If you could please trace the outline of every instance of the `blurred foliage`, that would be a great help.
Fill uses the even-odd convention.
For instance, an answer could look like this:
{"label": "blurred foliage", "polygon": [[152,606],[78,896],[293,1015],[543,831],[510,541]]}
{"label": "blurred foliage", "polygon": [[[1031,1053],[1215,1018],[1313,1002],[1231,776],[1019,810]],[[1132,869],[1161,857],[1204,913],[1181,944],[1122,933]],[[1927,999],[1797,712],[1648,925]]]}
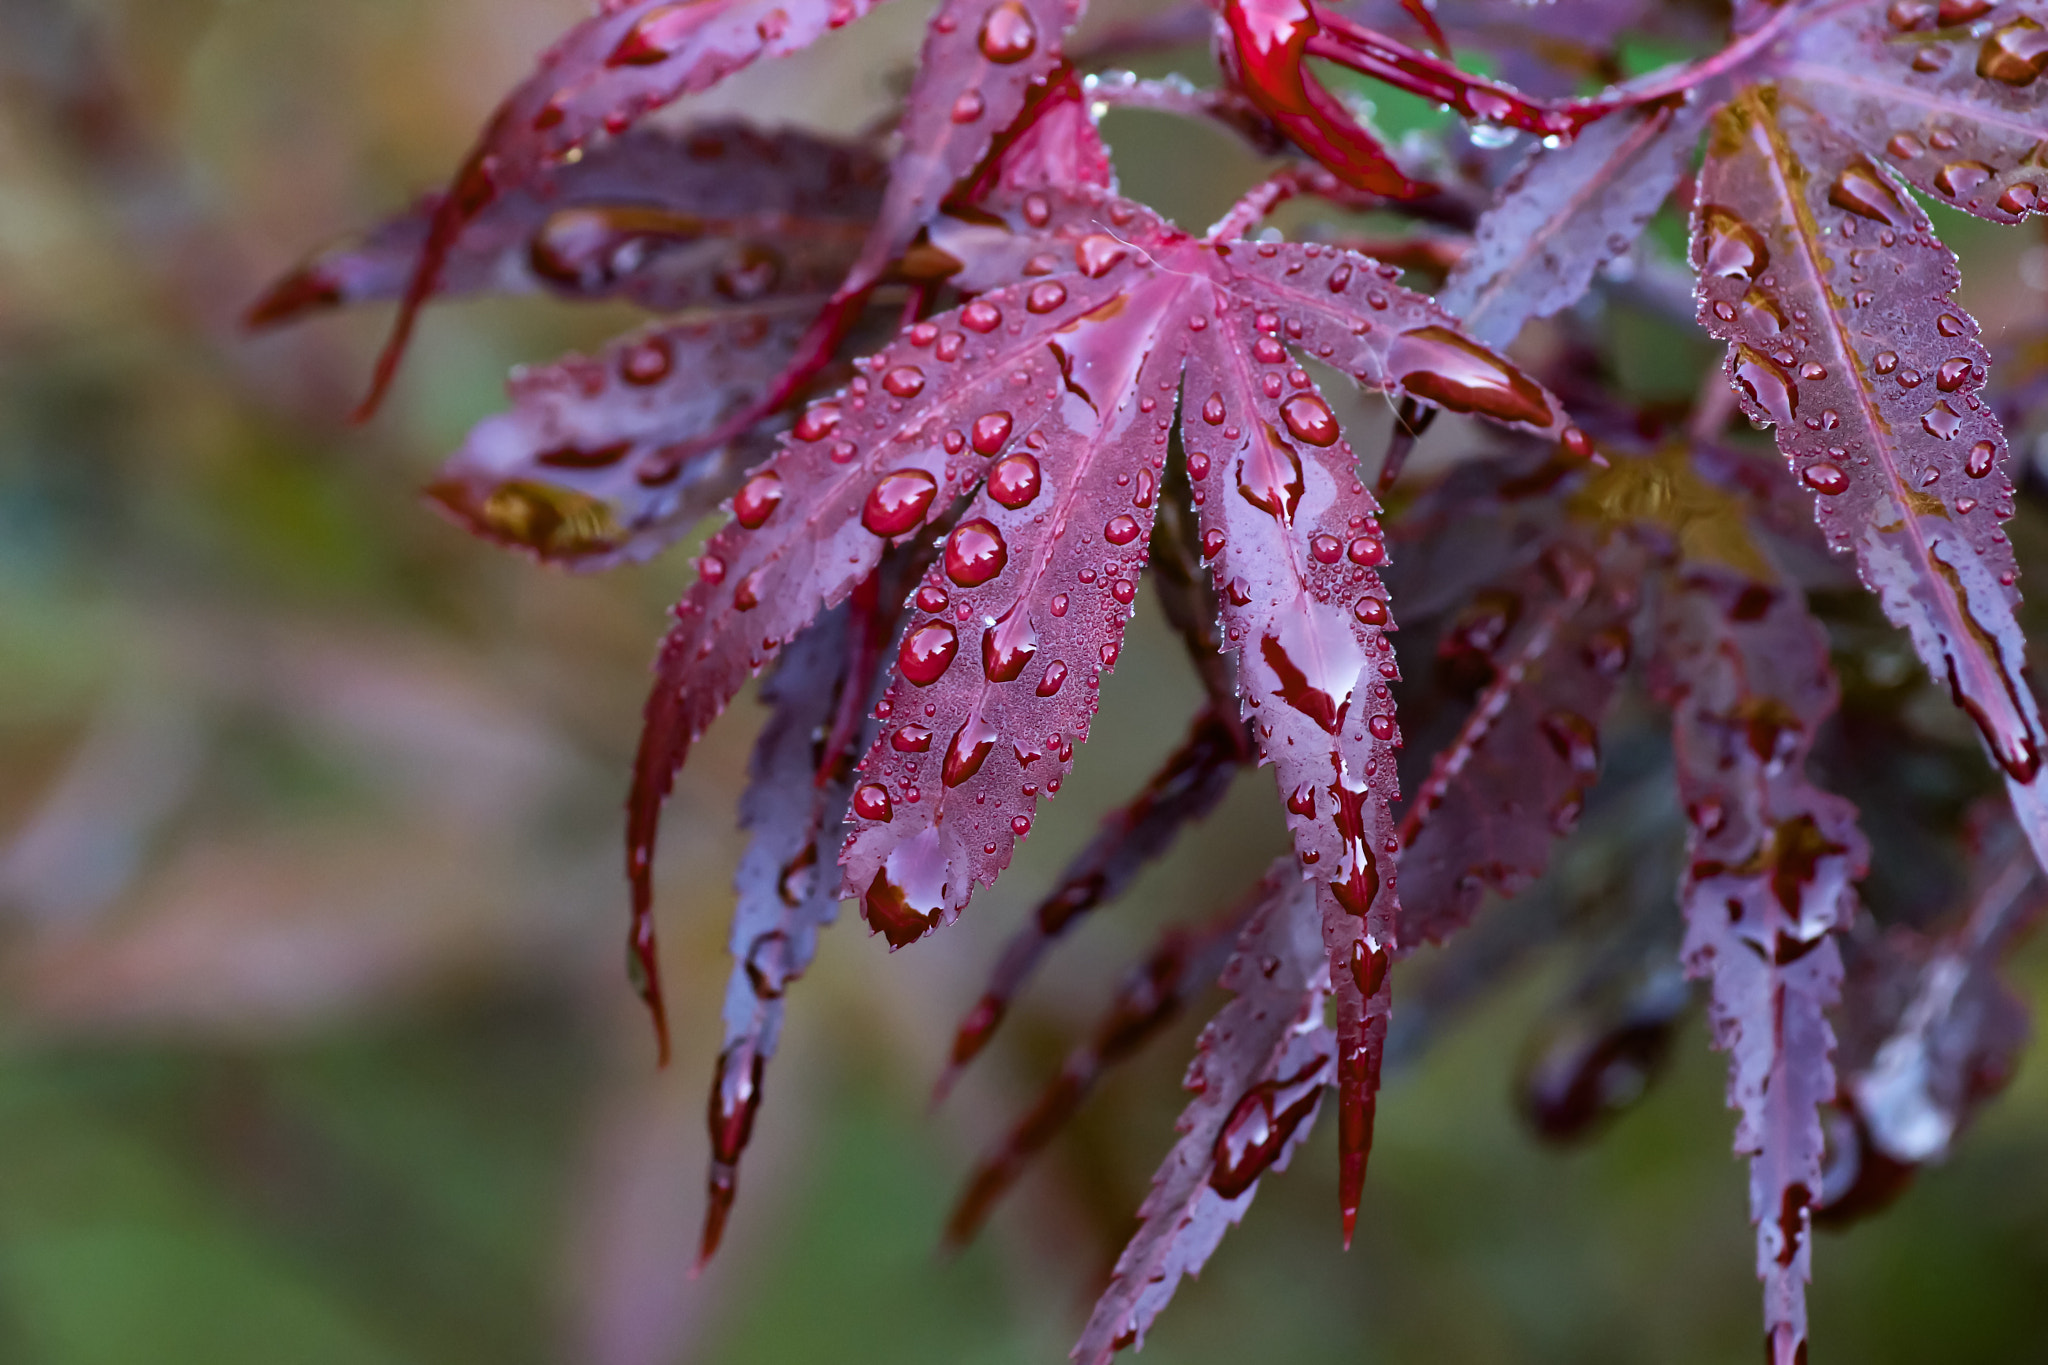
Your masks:
{"label": "blurred foliage", "polygon": [[[931,1250],[955,1179],[1046,1074],[1153,928],[1249,881],[1283,840],[1256,773],[1130,904],[1091,927],[944,1111],[927,1117],[923,1088],[1007,923],[1177,737],[1165,722],[1194,691],[1151,613],[1141,615],[1074,791],[1046,811],[1018,872],[956,929],[897,958],[843,922],[797,997],[727,1256],[701,1283],[687,1280],[704,1158],[703,1115],[735,836],[728,821],[751,725],[722,726],[693,758],[672,808],[662,909],[682,1050],[663,1075],[623,978],[617,810],[649,657],[683,557],[594,581],[544,574],[461,537],[412,491],[469,423],[495,408],[504,370],[617,331],[625,315],[527,302],[456,305],[431,318],[392,413],[369,430],[341,426],[383,319],[358,316],[259,341],[237,334],[235,311],[299,250],[384,211],[445,171],[496,95],[580,6],[572,0],[0,0],[0,1360],[32,1365],[882,1361],[1013,1362],[1060,1359],[1167,1143],[1192,1019],[1104,1090],[972,1253],[944,1263]],[[1569,983],[1540,951],[1504,997],[1433,1028],[1433,1046],[1390,1085],[1358,1249],[1339,1255],[1325,1131],[1161,1325],[1147,1361],[1716,1362],[1754,1359],[1755,1290],[1720,1071],[1695,1022],[1660,1090],[1592,1147],[1559,1154],[1525,1135],[1509,1097],[1519,1041]],[[1822,1244],[1813,1313],[1830,1361],[2048,1359],[2048,1079],[2031,1063],[1961,1150],[1883,1218]],[[844,128],[881,109],[921,16],[912,6],[723,87],[709,108]],[[1198,222],[1256,169],[1234,147],[1170,156],[1150,120],[1111,120],[1131,190]],[[1957,232],[1988,334],[2040,310],[2048,271],[1989,264],[2012,245]],[[1704,353],[1660,320],[1616,323],[1632,387],[1685,390]],[[2035,951],[2020,966],[2041,999],[2048,961]]]}

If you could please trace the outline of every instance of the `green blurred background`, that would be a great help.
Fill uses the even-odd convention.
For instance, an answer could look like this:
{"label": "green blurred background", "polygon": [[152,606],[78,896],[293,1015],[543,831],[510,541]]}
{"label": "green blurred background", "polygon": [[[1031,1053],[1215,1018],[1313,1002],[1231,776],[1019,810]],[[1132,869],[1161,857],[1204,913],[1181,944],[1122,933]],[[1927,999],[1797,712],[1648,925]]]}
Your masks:
{"label": "green blurred background", "polygon": [[[385,317],[341,317],[273,338],[238,334],[235,312],[303,251],[395,207],[448,171],[494,99],[583,7],[575,0],[0,0],[0,1363],[52,1365],[1051,1361],[1063,1358],[1169,1139],[1194,1018],[1111,1082],[968,1255],[939,1259],[935,1233],[973,1155],[1032,1094],[1158,924],[1211,911],[1282,846],[1268,774],[1246,774],[1224,808],[1130,902],[1069,943],[997,1048],[935,1116],[925,1094],[951,1030],[1003,935],[1107,809],[1166,753],[1195,694],[1152,613],[1142,613],[1075,783],[1043,816],[1014,873],[956,928],[897,956],[843,922],[793,1001],[724,1257],[691,1280],[739,778],[758,711],[745,701],[691,760],[667,822],[661,911],[680,1055],[663,1074],[623,976],[618,804],[652,648],[686,557],[593,580],[546,573],[463,538],[414,493],[470,423],[498,407],[505,370],[620,331],[627,314],[531,301],[463,303],[433,313],[388,413],[366,429],[344,426]],[[1339,1254],[1328,1126],[1167,1314],[1143,1358],[1160,1362],[1753,1362],[1760,1300],[1718,1059],[1693,1020],[1665,1083],[1593,1147],[1559,1154],[1525,1135],[1510,1098],[1517,1055],[1565,974],[1542,956],[1389,1083],[1358,1247]],[[2048,1361],[2048,1080],[2029,1064],[1947,1167],[1928,1173],[1888,1216],[1817,1246],[1816,1362]],[[844,130],[885,109],[922,17],[906,4],[693,106]],[[1196,223],[1216,214],[1257,168],[1203,131],[1170,143],[1141,115],[1111,120],[1127,188]],[[2019,270],[2017,234],[1975,279],[1993,325],[2039,312],[2048,272]],[[1632,339],[1698,365],[1687,341]],[[2038,1000],[2048,956],[2018,964]]]}

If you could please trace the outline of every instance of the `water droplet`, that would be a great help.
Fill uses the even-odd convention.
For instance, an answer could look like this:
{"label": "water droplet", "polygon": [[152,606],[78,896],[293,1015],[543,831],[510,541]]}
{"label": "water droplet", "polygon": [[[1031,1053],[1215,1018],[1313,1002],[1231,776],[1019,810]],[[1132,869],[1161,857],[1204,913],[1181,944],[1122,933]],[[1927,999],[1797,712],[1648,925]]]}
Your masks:
{"label": "water droplet", "polygon": [[1898,365],[1898,357],[1895,352],[1887,350],[1878,354],[1874,359],[1873,366],[1875,373],[1881,376],[1888,376],[1896,370]]}
{"label": "water droplet", "polygon": [[[1022,215],[1028,225],[1034,228],[1044,228],[1051,219],[1051,204],[1043,193],[1033,192],[1025,196],[1022,205]],[[1048,262],[1046,268],[1032,273],[1050,273],[1057,267]]]}
{"label": "water droplet", "polygon": [[1343,293],[1350,283],[1353,271],[1349,264],[1341,264],[1328,276],[1327,285],[1330,293],[1339,294]]}
{"label": "water droplet", "polygon": [[1296,787],[1288,797],[1286,803],[1288,811],[1305,818],[1313,819],[1316,814],[1316,790],[1313,783],[1305,782]]}
{"label": "water droplet", "polygon": [[1963,418],[1955,412],[1947,400],[1939,400],[1921,416],[1921,424],[1926,431],[1942,440],[1952,440],[1962,426]]}
{"label": "water droplet", "polygon": [[1037,48],[1038,36],[1035,23],[1026,7],[1017,0],[1001,0],[989,10],[979,33],[978,46],[986,58],[997,65],[1013,64],[1028,58]]}
{"label": "water droplet", "polygon": [[1897,381],[1902,387],[1910,390],[1917,387],[1923,380],[1922,374],[1916,369],[1909,367],[1899,372]]}
{"label": "water droplet", "polygon": [[1942,336],[1951,338],[1964,335],[1969,332],[1969,325],[1962,319],[1953,314],[1944,313],[1937,320],[1937,330]]}
{"label": "water droplet", "polygon": [[607,57],[607,67],[658,65],[680,50],[696,32],[701,23],[696,4],[686,2],[661,6],[647,13],[633,25]]}
{"label": "water droplet", "polygon": [[1392,716],[1377,713],[1368,720],[1368,730],[1374,739],[1385,742],[1392,739],[1395,731],[1395,724]]}
{"label": "water droplet", "polygon": [[1386,560],[1386,554],[1383,540],[1372,537],[1360,537],[1353,540],[1347,548],[1347,556],[1353,563],[1368,567],[1378,566]]}
{"label": "water droplet", "polygon": [[985,334],[992,332],[1001,324],[1002,314],[997,306],[985,300],[978,299],[967,304],[961,311],[960,318],[962,325],[975,332]]}
{"label": "water droplet", "polygon": [[922,391],[925,384],[925,377],[921,369],[911,364],[892,368],[882,378],[882,387],[893,396],[906,399],[913,397]]}
{"label": "water droplet", "polygon": [[1629,633],[1620,628],[1609,627],[1600,631],[1589,638],[1583,649],[1583,657],[1587,666],[1598,675],[1609,678],[1616,677],[1626,669],[1630,661],[1632,649]]}
{"label": "water droplet", "polygon": [[827,436],[837,428],[841,420],[840,408],[830,403],[822,403],[809,408],[795,425],[794,434],[798,439],[807,442],[815,442]]}
{"label": "water droplet", "polygon": [[1313,537],[1310,542],[1311,555],[1317,562],[1325,564],[1334,564],[1340,561],[1343,556],[1343,545],[1336,537],[1326,534],[1320,534]]}
{"label": "water droplet", "polygon": [[1779,426],[1789,425],[1797,416],[1797,389],[1786,369],[1772,359],[1743,344],[1737,348],[1733,373],[1737,385]]}
{"label": "water droplet", "polygon": [[920,524],[937,496],[937,481],[925,470],[910,468],[891,472],[878,481],[865,502],[862,514],[862,524],[877,536],[890,537],[905,534]]}
{"label": "water droplet", "polygon": [[1031,287],[1026,299],[1027,310],[1034,314],[1049,313],[1066,303],[1067,292],[1064,286],[1056,281],[1045,281]]}
{"label": "water droplet", "polygon": [[658,336],[646,339],[629,347],[620,358],[620,374],[629,384],[644,387],[659,383],[671,373],[673,356],[669,341]]}
{"label": "water droplet", "polygon": [[1212,559],[1222,552],[1227,542],[1223,531],[1211,529],[1203,533],[1201,541],[1201,552],[1204,559]]}
{"label": "water droplet", "polygon": [[1733,322],[1736,317],[1736,311],[1733,305],[1721,300],[1716,300],[1711,306],[1712,311],[1717,318],[1724,322]]}
{"label": "water droplet", "polygon": [[961,587],[973,587],[987,582],[997,576],[1007,564],[1007,545],[999,529],[986,519],[977,518],[960,524],[948,537],[943,560],[946,574]]}
{"label": "water droplet", "polygon": [[1116,545],[1127,545],[1137,538],[1140,529],[1136,519],[1127,514],[1118,514],[1107,523],[1104,530],[1104,537],[1110,543]]}
{"label": "water droplet", "polygon": [[1825,367],[1815,362],[1808,361],[1801,366],[1799,373],[1801,379],[1814,382],[1824,381],[1827,377],[1827,371]]}
{"label": "water droplet", "polygon": [[1250,604],[1251,596],[1249,585],[1242,577],[1233,577],[1225,588],[1225,595],[1231,604],[1240,607]]}
{"label": "water droplet", "polygon": [[1037,637],[1026,616],[1020,610],[986,631],[982,643],[982,658],[985,676],[992,682],[1008,682],[1016,680],[1037,651]]}
{"label": "water droplet", "polygon": [[1541,720],[1540,728],[1553,750],[1579,779],[1589,778],[1598,772],[1600,756],[1597,730],[1585,717],[1569,711],[1552,711]]}
{"label": "water droplet", "polygon": [[1734,213],[1724,208],[1709,205],[1702,211],[1705,269],[1708,274],[1718,277],[1754,280],[1768,268],[1770,257],[1761,235]]}
{"label": "water droplet", "polygon": [[915,753],[927,752],[930,747],[932,732],[924,726],[915,724],[906,724],[896,729],[891,736],[891,746],[896,752]]}
{"label": "water droplet", "polygon": [[1063,662],[1056,660],[1049,664],[1036,689],[1036,695],[1040,697],[1051,697],[1060,691],[1068,675],[1068,669]]}
{"label": "water droplet", "polygon": [[[1012,429],[1012,416],[1006,411],[994,411],[977,417],[971,427],[971,441],[976,452],[984,456],[991,456],[998,452],[1010,436]],[[1014,507],[1023,504],[1004,501],[1004,505]],[[1035,462],[1032,462],[1034,480],[1036,472]],[[1029,456],[1021,457],[1028,461]]]}
{"label": "water droplet", "polygon": [[1313,393],[1297,393],[1281,404],[1281,416],[1289,432],[1297,439],[1317,447],[1327,447],[1335,443],[1340,433],[1337,421],[1326,403]]}
{"label": "water droplet", "polygon": [[899,665],[905,677],[917,686],[929,686],[941,677],[954,660],[958,646],[957,633],[952,625],[942,621],[931,621],[913,630],[905,639],[899,650]]}
{"label": "water droplet", "polygon": [[854,814],[859,818],[886,823],[892,820],[892,801],[886,789],[876,784],[865,784],[855,792],[852,805]]}
{"label": "water droplet", "polygon": [[1848,490],[1850,481],[1846,473],[1836,465],[1824,461],[1811,464],[1802,471],[1801,478],[1813,490],[1825,495],[1838,495]]}
{"label": "water droplet", "polygon": [[2028,85],[2037,79],[2048,64],[2048,31],[2032,19],[2022,16],[1994,29],[1986,38],[1980,50],[1976,70],[1980,76],[2014,86]]}
{"label": "water droplet", "polygon": [[1098,233],[1085,236],[1076,243],[1074,250],[1077,267],[1088,278],[1101,278],[1126,257],[1128,249],[1118,239],[1107,234]]}
{"label": "water droplet", "polygon": [[934,584],[924,584],[918,589],[915,598],[915,604],[921,610],[928,613],[936,613],[944,611],[950,604],[950,597],[944,587]]}
{"label": "water droplet", "polygon": [[1905,227],[1912,220],[1883,174],[1864,157],[1858,155],[1843,171],[1830,189],[1829,202],[1837,207],[1892,227]]}
{"label": "water droplet", "polygon": [[1887,154],[1898,160],[1907,161],[1915,159],[1924,153],[1925,149],[1918,139],[1907,133],[1900,133],[1893,136],[1886,145]]}
{"label": "water droplet", "polygon": [[1504,421],[1546,426],[1552,421],[1552,411],[1542,390],[1512,365],[1448,328],[1433,325],[1400,333],[1389,350],[1387,366],[1403,388],[1415,396],[1454,411],[1477,413]]}
{"label": "water droplet", "polygon": [[1383,599],[1369,595],[1360,597],[1354,604],[1354,613],[1361,622],[1371,626],[1384,626],[1390,618],[1389,608]]}
{"label": "water droplet", "polygon": [[734,496],[734,515],[739,524],[748,529],[757,529],[765,523],[783,498],[782,478],[773,471],[765,471],[748,480]]}
{"label": "water droplet", "polygon": [[1211,1154],[1210,1184],[1223,1199],[1235,1199],[1246,1192],[1278,1157],[1299,1124],[1314,1110],[1321,1092],[1322,1059],[1317,1059],[1289,1079],[1264,1081],[1250,1088],[1237,1104],[1219,1132]]}
{"label": "water droplet", "polygon": [[1062,618],[1066,615],[1069,604],[1068,594],[1058,593],[1052,597],[1049,604],[1052,615],[1056,618]]}
{"label": "water droplet", "polygon": [[1954,392],[1965,383],[1973,371],[1973,362],[1964,358],[1954,358],[1942,363],[1936,371],[1936,387],[1943,392]]}
{"label": "water droplet", "polygon": [[969,91],[960,95],[955,101],[950,112],[951,121],[957,124],[969,124],[979,119],[985,111],[985,103],[980,93]]}
{"label": "water droplet", "polygon": [[942,780],[948,788],[957,787],[970,780],[979,772],[999,737],[998,732],[977,714],[965,722],[956,733],[949,746],[942,768]]}
{"label": "water droplet", "polygon": [[1995,173],[1991,167],[1979,161],[1960,161],[1944,166],[1934,178],[1935,188],[1946,197],[1959,200],[1979,185],[1992,178]]}
{"label": "water droplet", "polygon": [[1982,478],[1990,473],[1995,464],[1997,452],[1995,444],[1988,440],[1981,440],[1973,444],[1966,458],[1965,471],[1970,478]]}
{"label": "water droplet", "polygon": [[726,574],[727,567],[724,561],[717,556],[704,555],[697,562],[697,568],[703,581],[714,586],[722,582]]}

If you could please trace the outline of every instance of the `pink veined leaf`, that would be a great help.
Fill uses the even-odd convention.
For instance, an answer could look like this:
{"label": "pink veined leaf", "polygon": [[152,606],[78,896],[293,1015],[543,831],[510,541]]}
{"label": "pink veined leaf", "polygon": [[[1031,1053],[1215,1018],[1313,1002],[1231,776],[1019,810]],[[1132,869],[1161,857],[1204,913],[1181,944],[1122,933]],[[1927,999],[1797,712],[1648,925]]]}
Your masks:
{"label": "pink veined leaf", "polygon": [[576,357],[515,371],[510,383],[511,409],[480,422],[427,490],[452,516],[475,534],[563,567],[589,571],[647,558],[674,541],[736,489],[744,470],[772,448],[772,438],[752,435],[687,460],[673,459],[673,447],[699,435],[759,394],[781,370],[802,330],[801,319],[754,316],[715,321],[656,325],[611,343],[598,357]]}
{"label": "pink veined leaf", "polygon": [[543,56],[536,70],[501,104],[437,207],[361,414],[373,412],[394,377],[419,308],[438,290],[445,266],[469,225],[507,194],[533,188],[603,135],[619,135],[656,110],[685,95],[702,91],[761,57],[787,55],[866,14],[877,0],[604,0],[598,13],[576,25]]}
{"label": "pink veined leaf", "polygon": [[813,960],[819,931],[836,917],[839,901],[833,865],[850,791],[846,768],[818,752],[843,686],[861,685],[846,673],[855,645],[849,625],[850,609],[842,607],[822,617],[793,641],[759,694],[772,713],[755,746],[749,785],[740,805],[741,824],[753,834],[735,876],[736,902],[728,945],[734,964],[724,1003],[724,1040],[708,1106],[712,1154],[699,1268],[716,1252],[736,1192],[738,1167],[759,1107],[764,1067],[777,1050],[787,990]]}
{"label": "pink veined leaf", "polygon": [[[849,893],[862,895],[869,924],[899,948],[959,914],[977,884],[993,884],[1031,824],[1039,795],[1057,793],[1098,704],[1099,675],[1114,664],[1147,556],[1180,364],[1179,296],[1189,288],[1183,276],[1111,266],[1101,274],[1123,278],[1124,289],[1047,339],[1063,385],[1057,403],[994,465],[920,589],[891,687],[878,710],[888,724],[861,764],[862,781],[887,818],[858,820],[843,857]],[[1050,277],[1031,289],[1080,293],[1096,283],[1084,274]]]}
{"label": "pink veined leaf", "polygon": [[963,196],[970,201],[1040,189],[1086,187],[1115,191],[1115,176],[1107,145],[1102,141],[1090,100],[1071,68],[1062,67],[1030,92],[1024,113],[1001,139],[983,174]]}
{"label": "pink veined leaf", "polygon": [[1282,1169],[1311,1129],[1332,1069],[1334,1039],[1319,1021],[1330,982],[1320,940],[1316,892],[1283,861],[1267,873],[1255,909],[1222,973],[1221,985],[1235,996],[1204,1029],[1185,1082],[1193,1097],[1176,1125],[1181,1137],[1158,1171],[1139,1213],[1141,1225],[1119,1258],[1112,1281],[1097,1303],[1071,1357],[1083,1365],[1104,1365],[1121,1348],[1142,1345],[1144,1334],[1171,1298],[1182,1276],[1198,1274],[1226,1233],[1248,1210],[1263,1172]]}
{"label": "pink veined leaf", "polygon": [[[683,132],[640,127],[592,147],[579,160],[541,168],[531,183],[512,188],[464,225],[444,262],[433,294],[554,292],[576,298],[622,297],[659,312],[830,294],[856,256],[881,200],[882,163],[860,148],[793,131],[766,133],[737,123],[705,125]],[[430,196],[369,232],[360,242],[323,252],[273,285],[248,313],[251,326],[280,325],[324,308],[403,296],[442,198]]]}
{"label": "pink veined leaf", "polygon": [[1765,1285],[1766,1337],[1772,1365],[1793,1365],[1805,1357],[1805,1285],[1810,1275],[1810,1212],[1821,1191],[1823,1135],[1820,1107],[1835,1096],[1834,1039],[1825,1015],[1840,993],[1841,961],[1834,935],[1848,923],[1856,900],[1852,884],[1868,867],[1868,850],[1849,803],[1813,787],[1804,770],[1816,730],[1834,710],[1836,696],[1824,636],[1793,589],[1767,587],[1726,571],[1698,569],[1670,584],[1663,606],[1656,674],[1659,692],[1673,708],[1675,767],[1691,830],[1681,896],[1688,926],[1683,955],[1689,975],[1708,980],[1715,1045],[1730,1054],[1729,1104],[1740,1113],[1734,1149],[1751,1160],[1750,1215],[1758,1236],[1758,1273]]}
{"label": "pink veined leaf", "polygon": [[1241,731],[1233,719],[1204,710],[1193,723],[1187,737],[1134,800],[1105,816],[1097,836],[1066,866],[1055,888],[1008,941],[979,1000],[957,1029],[948,1063],[935,1088],[935,1096],[943,1099],[961,1069],[980,1053],[1047,952],[1077,921],[1120,896],[1144,868],[1168,849],[1186,825],[1202,819],[1216,806],[1245,758]]}
{"label": "pink veined leaf", "polygon": [[2048,174],[2036,152],[2048,138],[2048,105],[2040,78],[2048,66],[2048,15],[2038,3],[1985,4],[1907,0],[1903,3],[1822,7],[1813,21],[1802,25],[1779,65],[1783,98],[1815,113],[1861,144],[1865,152],[1929,196],[1995,222],[2012,223],[2048,209]]}
{"label": "pink veined leaf", "polygon": [[2042,732],[2038,707],[2023,674],[2026,646],[2016,619],[2015,558],[2000,523],[2012,510],[2003,431],[1980,394],[1989,361],[1975,322],[1954,301],[1955,259],[1889,174],[1788,98],[1751,93],[1724,112],[1715,123],[1694,220],[1693,260],[1700,274],[1700,317],[1709,330],[1731,343],[1726,368],[1751,418],[1774,422],[1780,450],[1815,500],[1817,518],[1832,548],[1855,550],[1862,578],[1975,724],[2001,769],[2029,840],[2048,866],[2048,805],[2040,784]]}
{"label": "pink veined leaf", "polygon": [[1543,872],[1555,841],[1572,830],[1600,767],[1599,727],[1633,654],[1639,578],[1648,559],[1623,538],[1595,547],[1570,537],[1558,539],[1512,580],[1481,592],[1443,644],[1492,673],[1455,737],[1438,754],[1400,823],[1402,898],[1399,942],[1408,951],[1425,941],[1441,944],[1468,922],[1487,891],[1516,895]]}
{"label": "pink veined leaf", "polygon": [[[1034,92],[1062,69],[1062,42],[1084,10],[1083,0],[944,0],[931,20],[899,132],[900,149],[891,165],[889,183],[873,233],[842,294],[870,285],[936,214],[955,186],[981,165],[1001,135],[1019,120]],[[1070,129],[1070,119],[1063,111],[1059,122]],[[1046,148],[1034,146],[1032,159]]]}
{"label": "pink veined leaf", "polygon": [[1501,190],[1492,207],[1479,220],[1470,250],[1459,260],[1438,296],[1439,305],[1463,320],[1466,330],[1477,339],[1497,347],[1512,341],[1528,319],[1550,316],[1580,299],[1600,266],[1626,252],[1684,174],[1707,118],[1708,102],[1698,99],[1621,111],[1591,125],[1569,144],[1532,151]]}
{"label": "pink veined leaf", "polygon": [[[886,544],[907,539],[947,511],[1000,455],[1023,450],[1023,438],[1054,413],[1066,392],[1047,338],[1114,294],[1116,282],[1073,277],[1073,288],[1048,281],[1011,285],[909,329],[873,358],[844,392],[808,407],[771,457],[734,494],[734,520],[707,545],[698,581],[680,602],[656,667],[628,804],[628,865],[634,893],[636,953],[651,960],[652,859],[660,808],[689,749],[744,682],[826,607],[835,605],[876,568]],[[855,800],[856,813],[880,809],[869,794]]]}
{"label": "pink veined leaf", "polygon": [[1179,1015],[1188,1000],[1213,983],[1230,956],[1247,917],[1247,909],[1239,906],[1212,924],[1194,927],[1176,926],[1169,928],[1146,958],[1127,974],[1089,1037],[1069,1053],[1060,1071],[1032,1107],[978,1164],[948,1219],[944,1241],[956,1249],[970,1241],[1031,1159],[1067,1124],[1105,1070],[1124,1061]]}

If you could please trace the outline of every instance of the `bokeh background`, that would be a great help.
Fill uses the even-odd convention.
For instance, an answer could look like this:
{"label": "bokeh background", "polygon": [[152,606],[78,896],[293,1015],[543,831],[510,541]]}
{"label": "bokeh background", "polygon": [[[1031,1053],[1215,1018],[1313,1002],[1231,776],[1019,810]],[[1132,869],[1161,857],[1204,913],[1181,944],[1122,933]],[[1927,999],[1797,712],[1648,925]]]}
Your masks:
{"label": "bokeh background", "polygon": [[[687,555],[592,580],[544,572],[462,536],[414,491],[472,422],[498,407],[505,370],[621,331],[628,314],[531,300],[447,305],[432,313],[392,405],[372,426],[344,425],[386,318],[374,312],[253,339],[235,317],[268,277],[445,176],[497,97],[582,9],[580,0],[0,0],[0,1361],[30,1365],[672,1365],[676,1362],[1032,1362],[1061,1360],[1167,1146],[1194,1017],[1112,1080],[969,1253],[938,1257],[938,1226],[976,1152],[1028,1099],[1160,923],[1216,909],[1283,845],[1267,774],[1253,774],[1133,899],[1068,944],[993,1052],[937,1114],[926,1094],[951,1030],[1009,924],[1169,747],[1196,695],[1155,615],[1142,612],[1076,781],[1044,814],[1015,871],[957,927],[896,956],[844,919],[793,1000],[724,1257],[689,1280],[705,1155],[702,1101],[716,1039],[737,788],[759,711],[745,700],[691,759],[667,821],[661,913],[680,1053],[663,1073],[623,975],[619,803],[652,648]],[[1658,1089],[1591,1147],[1559,1152],[1529,1138],[1510,1098],[1519,1057],[1568,974],[1541,949],[1481,1004],[1440,1024],[1389,1081],[1358,1247],[1339,1254],[1328,1124],[1163,1320],[1147,1362],[1752,1362],[1758,1354],[1758,1295],[1720,1063],[1693,1018]],[[2030,1061],[1947,1166],[1927,1173],[1891,1213],[1816,1248],[1817,1362],[2048,1360],[2048,1071]],[[798,58],[754,71],[689,108],[846,131],[888,108],[926,7],[908,0]],[[1126,186],[1192,223],[1215,216],[1257,167],[1222,139],[1119,114],[1110,124]],[[1946,216],[1994,341],[2048,304],[2039,238],[1965,229]],[[1620,334],[1644,384],[1691,389],[1705,350],[1638,319]],[[2048,983],[2048,954],[2016,963],[2034,999]]]}

